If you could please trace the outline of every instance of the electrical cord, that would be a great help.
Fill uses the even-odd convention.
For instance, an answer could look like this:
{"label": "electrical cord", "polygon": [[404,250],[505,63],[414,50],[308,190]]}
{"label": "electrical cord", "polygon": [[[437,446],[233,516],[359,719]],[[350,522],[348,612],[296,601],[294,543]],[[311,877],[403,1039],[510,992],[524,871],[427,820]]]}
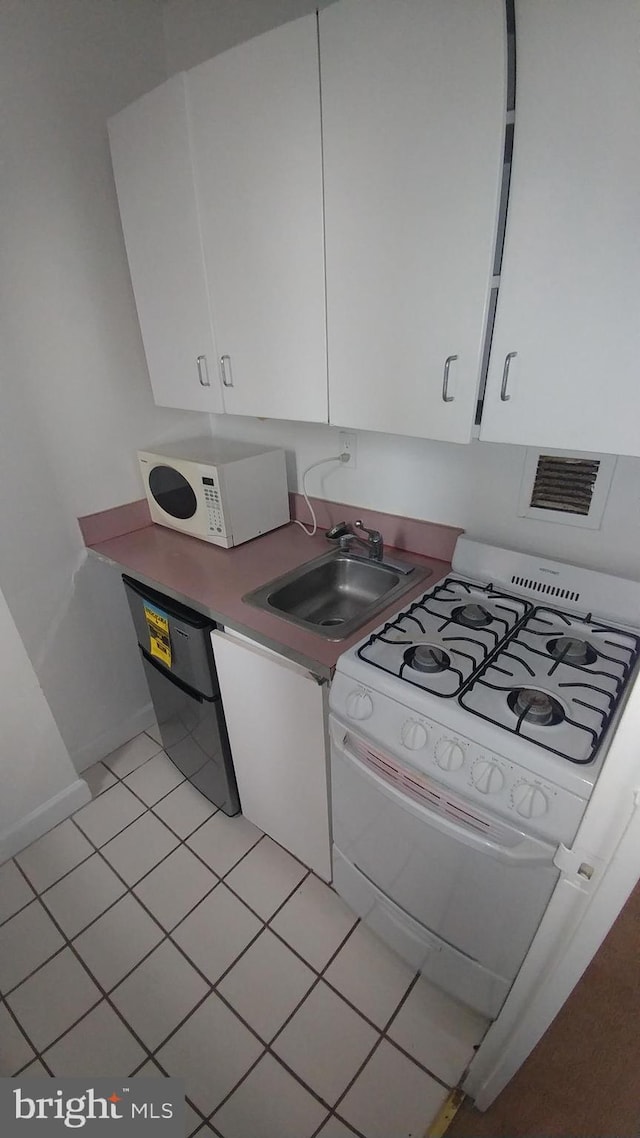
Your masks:
{"label": "electrical cord", "polygon": [[309,530],[303,521],[294,518],[294,523],[301,527],[307,536],[315,536],[317,529],[317,519],[312,505],[309,499],[306,489],[306,478],[308,473],[316,467],[332,462],[339,462],[343,463],[348,462],[350,457],[346,451],[338,455],[317,461],[309,465],[304,471],[302,477],[302,493],[312,518],[313,528]]}

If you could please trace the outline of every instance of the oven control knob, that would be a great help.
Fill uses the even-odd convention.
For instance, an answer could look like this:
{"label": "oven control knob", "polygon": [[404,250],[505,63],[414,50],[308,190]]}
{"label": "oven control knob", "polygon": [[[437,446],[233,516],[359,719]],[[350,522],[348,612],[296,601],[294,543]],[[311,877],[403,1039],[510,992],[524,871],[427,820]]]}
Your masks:
{"label": "oven control knob", "polygon": [[346,699],[346,710],[349,717],[355,720],[364,720],[370,717],[373,712],[373,702],[370,696],[366,691],[360,690],[352,690],[348,695]]}
{"label": "oven control knob", "polygon": [[498,793],[502,788],[504,784],[504,775],[498,763],[489,759],[480,759],[473,765],[472,776],[472,781],[476,789],[482,793],[488,795]]}
{"label": "oven control knob", "polygon": [[522,817],[528,819],[538,818],[544,815],[548,810],[548,800],[543,790],[536,786],[528,783],[521,783],[513,788],[512,801],[516,812]]}
{"label": "oven control knob", "polygon": [[449,771],[457,771],[464,765],[465,755],[464,749],[457,741],[445,737],[440,740],[436,748],[436,763],[442,770]]}
{"label": "oven control knob", "polygon": [[416,720],[408,720],[403,725],[401,731],[401,739],[404,747],[411,751],[417,751],[424,747],[428,738],[427,732],[423,724]]}

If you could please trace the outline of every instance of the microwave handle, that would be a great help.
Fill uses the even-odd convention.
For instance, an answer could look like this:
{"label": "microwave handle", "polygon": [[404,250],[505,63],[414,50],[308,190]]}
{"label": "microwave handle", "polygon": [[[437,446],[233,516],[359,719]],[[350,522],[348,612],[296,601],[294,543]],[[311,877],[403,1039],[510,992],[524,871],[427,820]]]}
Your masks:
{"label": "microwave handle", "polygon": [[512,865],[551,864],[556,848],[536,839],[525,837],[515,847],[498,846],[485,835],[476,834],[467,828],[410,799],[362,762],[346,744],[347,737],[346,733],[339,734],[333,729],[331,743],[341,754],[346,762],[356,769],[358,774],[374,784],[380,792],[405,809],[424,819],[429,825],[456,840],[481,853]]}

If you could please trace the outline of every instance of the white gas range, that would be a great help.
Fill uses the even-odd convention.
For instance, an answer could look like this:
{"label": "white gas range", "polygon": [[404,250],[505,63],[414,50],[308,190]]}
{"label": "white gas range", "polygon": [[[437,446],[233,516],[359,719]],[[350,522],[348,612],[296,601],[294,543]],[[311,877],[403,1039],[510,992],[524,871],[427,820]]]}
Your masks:
{"label": "white gas range", "polygon": [[340,658],[330,695],[335,886],[353,908],[397,951],[442,987],[485,1014],[496,1015],[516,974],[559,877],[554,862],[559,843],[570,844],[582,817],[640,656],[640,584],[459,538],[450,574]]}

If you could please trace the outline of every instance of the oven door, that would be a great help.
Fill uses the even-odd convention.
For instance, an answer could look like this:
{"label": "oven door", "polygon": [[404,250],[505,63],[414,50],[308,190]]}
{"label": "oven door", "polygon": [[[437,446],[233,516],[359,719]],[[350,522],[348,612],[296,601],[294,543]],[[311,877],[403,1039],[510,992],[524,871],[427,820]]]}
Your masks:
{"label": "oven door", "polygon": [[397,759],[374,748],[372,753],[388,765],[389,776],[367,761],[373,747],[331,717],[331,751],[333,839],[337,852],[396,912],[397,921],[405,914],[412,924],[490,974],[510,983],[516,975],[560,875],[552,863],[556,847],[529,836],[497,819],[481,831],[471,819],[468,825],[461,820],[465,807],[472,820],[474,806],[447,793],[442,810],[418,802],[393,783],[395,773],[405,770]]}

